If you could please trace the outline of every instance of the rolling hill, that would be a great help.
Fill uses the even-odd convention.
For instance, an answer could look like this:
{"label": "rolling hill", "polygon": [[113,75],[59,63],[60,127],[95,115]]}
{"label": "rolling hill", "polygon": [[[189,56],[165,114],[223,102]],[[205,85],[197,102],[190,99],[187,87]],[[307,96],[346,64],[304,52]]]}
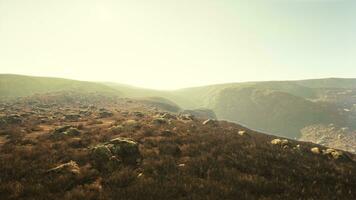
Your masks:
{"label": "rolling hill", "polygon": [[348,127],[352,129],[356,128],[355,115],[356,117],[356,79],[335,79],[337,78],[294,81],[277,81],[259,82],[231,83],[189,88],[171,91],[164,91],[140,88],[116,83],[96,83],[54,78],[46,78],[12,75],[0,75],[0,96],[5,97],[24,96],[36,93],[41,93],[62,90],[77,90],[97,92],[104,92],[112,94],[118,94],[122,97],[138,99],[151,105],[166,106],[170,111],[177,112],[187,109],[189,110],[200,109],[209,109],[215,112],[217,118],[243,124],[253,129],[291,138],[300,138],[302,128],[316,124],[328,124],[333,123],[341,127]]}
{"label": "rolling hill", "polygon": [[18,75],[6,74],[0,74],[0,97],[7,98],[15,97],[28,96],[35,94],[39,94],[51,92],[66,91],[74,91],[93,92],[97,92],[105,94],[116,95],[121,95],[118,91],[114,89],[104,85],[92,82],[80,81],[58,78],[38,77]]}

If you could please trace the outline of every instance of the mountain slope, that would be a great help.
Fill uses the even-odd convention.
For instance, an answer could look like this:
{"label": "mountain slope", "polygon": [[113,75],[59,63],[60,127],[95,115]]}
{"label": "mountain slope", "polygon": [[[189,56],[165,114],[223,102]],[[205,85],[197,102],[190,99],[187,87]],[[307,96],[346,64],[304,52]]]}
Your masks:
{"label": "mountain slope", "polygon": [[216,99],[216,103],[213,108],[219,118],[240,123],[252,128],[273,134],[293,138],[298,138],[300,130],[306,126],[317,123],[335,123],[344,124],[345,118],[333,109],[333,106],[325,103],[317,103],[309,101],[303,98],[292,95],[288,93],[273,90],[269,90],[252,87],[248,87],[246,88],[232,88],[223,90]]}
{"label": "mountain slope", "polygon": [[71,80],[67,79],[57,78],[38,77],[18,75],[0,74],[0,97],[14,97],[27,96],[32,95],[38,93],[43,93],[60,91],[64,91],[68,90],[73,91],[94,92],[98,92],[113,95],[119,95],[120,93],[116,90],[104,85],[96,83],[91,82]]}

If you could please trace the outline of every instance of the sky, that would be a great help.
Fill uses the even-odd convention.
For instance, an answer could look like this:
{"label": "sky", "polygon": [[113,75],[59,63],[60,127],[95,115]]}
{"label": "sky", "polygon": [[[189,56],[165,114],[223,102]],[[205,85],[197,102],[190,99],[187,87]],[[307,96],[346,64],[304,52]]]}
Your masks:
{"label": "sky", "polygon": [[356,78],[356,1],[352,0],[60,0],[0,0],[0,73],[4,73],[59,77],[81,80],[115,82],[156,89],[173,89],[218,83],[273,80],[288,80],[333,77]]}

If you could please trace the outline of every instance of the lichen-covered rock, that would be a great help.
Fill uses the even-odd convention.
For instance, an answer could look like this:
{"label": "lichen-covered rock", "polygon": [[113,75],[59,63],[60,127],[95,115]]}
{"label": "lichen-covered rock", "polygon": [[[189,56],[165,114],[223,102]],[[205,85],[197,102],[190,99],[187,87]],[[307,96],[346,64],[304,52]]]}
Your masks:
{"label": "lichen-covered rock", "polygon": [[117,156],[122,159],[123,163],[131,165],[135,165],[139,163],[141,161],[141,157],[138,146],[138,143],[130,139],[126,138],[116,138],[109,141],[106,145],[111,151],[113,155]]}
{"label": "lichen-covered rock", "polygon": [[95,166],[100,169],[113,170],[121,164],[130,165],[136,165],[140,163],[142,158],[138,148],[138,144],[134,141],[130,139],[126,138],[115,138],[106,143],[95,146],[92,150],[92,158]]}
{"label": "lichen-covered rock", "polygon": [[67,136],[76,136],[80,135],[81,132],[77,129],[72,127],[73,126],[66,125],[68,126],[63,126],[56,129],[51,133],[51,136],[55,138],[59,138]]}
{"label": "lichen-covered rock", "polygon": [[106,167],[111,157],[113,156],[110,150],[107,146],[103,145],[98,145],[93,148],[92,149],[91,157],[94,165],[97,168],[101,170],[106,169],[108,168]]}

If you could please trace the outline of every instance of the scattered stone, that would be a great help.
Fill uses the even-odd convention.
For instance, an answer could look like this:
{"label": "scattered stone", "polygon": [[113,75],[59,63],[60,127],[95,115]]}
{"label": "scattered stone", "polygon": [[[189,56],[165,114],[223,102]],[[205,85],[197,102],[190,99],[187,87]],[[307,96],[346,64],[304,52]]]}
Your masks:
{"label": "scattered stone", "polygon": [[137,117],[141,118],[145,116],[144,115],[142,112],[133,112],[132,114]]}
{"label": "scattered stone", "polygon": [[244,136],[246,133],[246,131],[244,130],[239,130],[238,133],[240,136]]}
{"label": "scattered stone", "polygon": [[210,125],[214,126],[218,124],[216,120],[210,119],[206,120],[203,122],[203,125]]}
{"label": "scattered stone", "polygon": [[69,173],[75,175],[81,174],[80,173],[80,168],[76,162],[74,161],[70,161],[70,162],[63,164],[60,165],[54,168],[48,170],[47,172],[50,173]]}
{"label": "scattered stone", "polygon": [[344,154],[340,151],[335,150],[335,149],[328,148],[328,149],[322,151],[323,155],[327,155],[333,158],[334,159],[338,159],[342,157],[343,155]]}
{"label": "scattered stone", "polygon": [[100,111],[99,114],[99,116],[97,117],[102,118],[108,118],[113,116],[114,114],[112,112],[105,110],[104,111]]}
{"label": "scattered stone", "polygon": [[312,149],[311,147],[311,152],[314,154],[320,154],[320,149],[317,147],[313,147]]}
{"label": "scattered stone", "polygon": [[180,114],[179,118],[181,119],[179,120],[194,120],[194,116],[190,114]]}
{"label": "scattered stone", "polygon": [[289,141],[286,139],[275,139],[271,141],[271,144],[275,145],[279,145],[284,146],[289,144]]}
{"label": "scattered stone", "polygon": [[182,111],[181,114],[186,114],[194,116],[195,118],[204,119],[217,119],[216,115],[213,110],[202,108],[201,109],[187,110]]}
{"label": "scattered stone", "polygon": [[56,129],[51,133],[51,136],[55,138],[60,138],[64,136],[76,136],[80,135],[81,132],[77,129],[72,127],[73,126],[66,125],[68,126],[63,126]]}
{"label": "scattered stone", "polygon": [[294,147],[292,148],[295,150],[300,150],[300,145],[299,144]]}
{"label": "scattered stone", "polygon": [[68,114],[64,116],[64,119],[67,121],[76,121],[80,120],[81,116],[77,114]]}
{"label": "scattered stone", "polygon": [[93,113],[89,110],[80,110],[79,113],[80,115],[89,116]]}
{"label": "scattered stone", "polygon": [[178,118],[174,115],[169,113],[163,113],[165,114],[161,115],[161,118],[172,120],[176,120]]}
{"label": "scattered stone", "polygon": [[153,124],[158,125],[166,124],[167,122],[167,120],[163,118],[159,117],[161,118],[155,118],[152,122]]}

